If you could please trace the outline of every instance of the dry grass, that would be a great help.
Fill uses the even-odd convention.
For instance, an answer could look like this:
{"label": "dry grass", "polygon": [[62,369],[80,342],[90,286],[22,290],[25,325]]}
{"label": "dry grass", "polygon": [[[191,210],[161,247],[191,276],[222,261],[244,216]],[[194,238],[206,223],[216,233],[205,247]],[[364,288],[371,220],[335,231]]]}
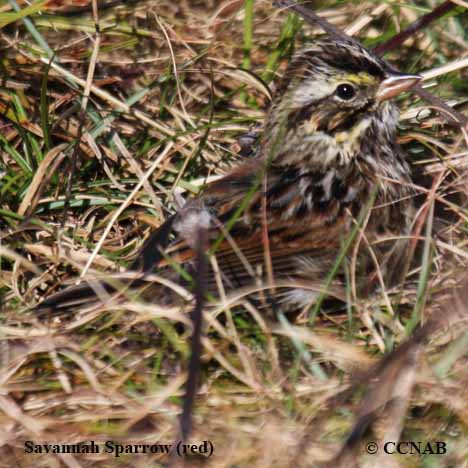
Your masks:
{"label": "dry grass", "polygon": [[[319,32],[264,0],[254,3],[251,20],[243,14],[250,1],[170,1],[100,2],[98,12],[86,1],[76,10],[57,2],[47,2],[41,13],[31,15],[29,25],[11,16],[10,2],[0,6],[0,144],[1,312],[0,425],[1,463],[10,466],[167,466],[168,455],[25,454],[23,442],[68,443],[113,441],[123,444],[169,444],[176,440],[184,386],[190,328],[187,314],[131,298],[124,305],[111,303],[80,312],[64,321],[41,321],[29,309],[43,297],[78,279],[102,272],[121,271],[140,248],[148,231],[160,225],[177,207],[177,196],[191,197],[203,182],[224,172],[238,160],[236,137],[262,122],[269,99],[262,84],[238,68],[247,66],[269,83],[280,72],[292,51]],[[314,466],[333,458],[343,466],[468,467],[468,345],[464,299],[449,300],[468,263],[466,194],[467,130],[451,125],[423,101],[410,95],[402,100],[402,141],[418,175],[422,202],[415,237],[421,261],[408,273],[404,288],[365,298],[350,295],[349,310],[323,310],[312,329],[299,318],[292,325],[261,314],[239,295],[207,314],[203,342],[201,385],[196,404],[192,442],[210,441],[216,450],[206,464],[213,467]],[[460,6],[449,18],[439,19],[386,57],[404,71],[425,71],[429,90],[463,112],[467,99],[467,17]],[[428,0],[415,5],[388,2],[328,2],[319,12],[334,25],[353,34],[371,46],[389,37],[432,8]],[[447,442],[447,455],[382,456],[365,454],[365,443],[339,451],[359,417],[386,406],[366,440],[393,440],[402,428],[401,441]],[[410,342],[403,352],[384,362],[382,357],[411,335],[415,326],[441,316],[448,320],[428,329],[430,339]],[[193,456],[186,466],[196,466],[206,459]]]}

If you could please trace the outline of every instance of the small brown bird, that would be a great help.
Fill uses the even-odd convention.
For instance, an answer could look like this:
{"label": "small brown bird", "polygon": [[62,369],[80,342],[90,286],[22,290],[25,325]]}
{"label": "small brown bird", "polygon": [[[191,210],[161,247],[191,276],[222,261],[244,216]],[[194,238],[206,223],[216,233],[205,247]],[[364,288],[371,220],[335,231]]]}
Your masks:
{"label": "small brown bird", "polygon": [[[369,249],[373,250],[383,274],[394,269],[405,252],[406,241],[397,239],[409,235],[415,211],[412,200],[410,168],[396,140],[398,112],[391,99],[420,81],[417,75],[402,74],[355,42],[329,39],[314,42],[295,56],[289,65],[277,90],[256,148],[256,154],[216,182],[209,184],[201,195],[186,205],[146,242],[141,256],[133,265],[146,272],[151,271],[177,282],[184,281],[180,268],[194,275],[194,253],[197,225],[207,228],[211,250],[216,244],[216,260],[225,290],[230,291],[249,286],[275,282],[275,299],[286,310],[312,304],[323,281],[336,259],[344,240],[349,236],[359,217],[365,214],[362,229],[366,242],[361,242],[357,256],[357,277],[366,282],[370,270],[377,268],[369,259]],[[64,290],[39,304],[41,310],[53,310],[95,298],[96,285],[86,285]],[[214,272],[210,269],[207,288],[215,295],[218,289]],[[171,295],[160,288],[152,298],[166,302]],[[176,237],[159,252],[171,231]],[[335,281],[337,289],[344,280],[339,271]],[[362,212],[372,200],[372,205],[366,214]],[[107,292],[117,289],[106,285]]]}

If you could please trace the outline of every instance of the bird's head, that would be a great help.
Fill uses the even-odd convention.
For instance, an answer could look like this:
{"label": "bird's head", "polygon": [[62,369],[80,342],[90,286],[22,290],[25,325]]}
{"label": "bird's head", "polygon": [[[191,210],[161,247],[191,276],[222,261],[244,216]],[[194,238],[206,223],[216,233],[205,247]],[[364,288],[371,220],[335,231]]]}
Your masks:
{"label": "bird's head", "polygon": [[308,160],[311,164],[324,166],[345,164],[359,154],[364,139],[372,139],[375,144],[382,144],[395,139],[395,131],[398,118],[397,108],[389,101],[421,80],[418,75],[404,74],[393,69],[385,62],[355,42],[329,39],[315,42],[295,55],[290,63],[278,88],[266,124],[266,137],[271,142],[280,131],[284,140],[276,152],[275,161],[286,164],[293,164],[299,160]]}

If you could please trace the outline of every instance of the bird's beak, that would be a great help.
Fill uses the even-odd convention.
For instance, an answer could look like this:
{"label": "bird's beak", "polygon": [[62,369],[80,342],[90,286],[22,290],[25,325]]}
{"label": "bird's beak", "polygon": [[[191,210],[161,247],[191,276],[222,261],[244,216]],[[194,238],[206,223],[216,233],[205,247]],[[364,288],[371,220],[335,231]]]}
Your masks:
{"label": "bird's beak", "polygon": [[408,74],[404,74],[393,70],[387,73],[387,77],[381,82],[377,91],[376,98],[379,102],[392,98],[403,92],[408,90],[416,84],[423,78],[419,75]]}

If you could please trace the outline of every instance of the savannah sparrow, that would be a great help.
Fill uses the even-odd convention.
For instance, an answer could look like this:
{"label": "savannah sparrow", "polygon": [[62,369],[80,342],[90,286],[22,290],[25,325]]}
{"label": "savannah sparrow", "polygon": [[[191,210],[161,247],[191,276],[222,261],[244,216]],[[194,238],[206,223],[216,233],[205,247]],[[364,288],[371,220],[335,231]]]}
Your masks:
{"label": "savannah sparrow", "polygon": [[[359,247],[347,249],[350,257],[354,251],[354,261],[359,277],[365,281],[369,273],[378,266],[383,273],[395,268],[405,251],[404,237],[409,235],[414,215],[412,198],[410,168],[396,140],[398,111],[390,99],[419,82],[420,76],[401,73],[363,47],[351,41],[325,39],[313,43],[295,55],[280,82],[256,147],[255,154],[218,181],[209,184],[200,196],[188,203],[161,228],[175,236],[161,253],[156,241],[162,231],[152,235],[135,264],[145,271],[153,270],[159,275],[177,281],[184,281],[172,266],[183,266],[189,274],[194,274],[195,236],[198,224],[206,227],[211,245],[222,236],[216,248],[217,276],[213,272],[216,266],[212,261],[206,288],[215,294],[221,277],[225,291],[268,284],[274,279],[275,300],[287,310],[312,304],[318,289],[332,266],[343,243],[354,227],[358,218],[363,219]],[[40,309],[53,309],[87,300],[95,294],[96,285],[83,285],[51,296],[39,305]],[[339,271],[333,286],[338,296],[345,279]],[[372,198],[372,206],[363,217],[363,210]],[[117,289],[106,284],[107,292]],[[166,299],[172,295],[167,291],[163,295]]]}

